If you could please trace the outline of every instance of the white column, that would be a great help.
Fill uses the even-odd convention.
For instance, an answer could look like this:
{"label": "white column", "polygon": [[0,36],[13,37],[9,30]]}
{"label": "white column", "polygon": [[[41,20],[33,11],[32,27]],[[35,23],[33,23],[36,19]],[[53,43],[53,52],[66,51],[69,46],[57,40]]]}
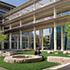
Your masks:
{"label": "white column", "polygon": [[[36,50],[36,28],[34,26],[34,50]],[[33,16],[33,21],[34,19],[33,23],[35,24],[36,20],[36,18],[34,14]]]}
{"label": "white column", "polygon": [[30,39],[29,41],[30,37],[29,35],[30,35],[29,33],[28,38],[28,49],[30,46],[30,41],[29,43]]}
{"label": "white column", "polygon": [[20,19],[20,26],[22,26],[22,21]]}
{"label": "white column", "polygon": [[28,43],[30,49],[32,45],[32,32],[29,32]]}
{"label": "white column", "polygon": [[[4,41],[3,40],[1,45],[3,50],[4,48]],[[4,31],[4,27],[2,27],[2,31]]]}
{"label": "white column", "polygon": [[42,51],[43,49],[43,29],[42,31]]}
{"label": "white column", "polygon": [[56,34],[57,36],[56,31],[56,26],[54,22],[54,51],[58,50],[57,49],[57,39],[56,36],[57,38]]}
{"label": "white column", "polygon": [[20,49],[22,49],[22,31],[20,29]]}
{"label": "white column", "polygon": [[[10,33],[9,36],[9,49],[12,49],[12,33]],[[10,28],[11,30],[11,26],[10,24]]]}
{"label": "white column", "polygon": [[[4,41],[3,40],[1,45],[3,50],[4,48]],[[3,26],[1,31],[5,32],[4,31],[4,26]],[[4,24],[4,18],[2,21],[2,24]]]}
{"label": "white column", "polygon": [[[57,49],[57,38],[56,27],[56,23],[54,21],[54,51],[58,50]],[[56,10],[54,6],[54,18],[56,18]]]}
{"label": "white column", "polygon": [[34,26],[34,50],[36,50],[36,28]]}
{"label": "white column", "polygon": [[43,49],[43,30],[42,28],[39,32],[39,42],[41,43],[39,43],[42,51]]}
{"label": "white column", "polygon": [[[20,49],[22,49],[22,30],[20,30]],[[20,19],[20,28],[22,25],[22,21]]]}
{"label": "white column", "polygon": [[[36,28],[34,26],[34,50],[36,50]],[[33,23],[35,24],[36,23],[36,19],[35,14],[34,12],[33,19]],[[34,0],[33,9],[33,11],[36,10],[36,5],[35,0]]]}
{"label": "white column", "polygon": [[56,2],[56,0],[53,1]]}
{"label": "white column", "polygon": [[63,32],[63,26],[61,26],[61,51],[65,50],[64,49],[64,40],[63,37],[64,39]]}
{"label": "white column", "polygon": [[19,36],[17,34],[17,51],[19,48]]}

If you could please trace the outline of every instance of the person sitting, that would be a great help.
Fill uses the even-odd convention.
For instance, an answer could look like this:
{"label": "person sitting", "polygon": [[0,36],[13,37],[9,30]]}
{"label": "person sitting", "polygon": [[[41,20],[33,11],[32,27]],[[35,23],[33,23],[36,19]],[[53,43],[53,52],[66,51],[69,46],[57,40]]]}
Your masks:
{"label": "person sitting", "polygon": [[41,54],[40,47],[38,47],[35,51],[35,55],[40,55]]}

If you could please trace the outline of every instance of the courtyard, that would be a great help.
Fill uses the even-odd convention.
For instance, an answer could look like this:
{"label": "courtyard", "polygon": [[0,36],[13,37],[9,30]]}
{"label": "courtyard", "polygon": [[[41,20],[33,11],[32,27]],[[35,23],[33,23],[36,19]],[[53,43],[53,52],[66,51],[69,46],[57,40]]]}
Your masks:
{"label": "courtyard", "polygon": [[[0,70],[50,70],[52,68],[59,68],[54,70],[66,70],[64,69],[68,68],[68,70],[70,70],[69,65],[70,67],[70,1],[68,0],[27,0],[29,1],[22,0],[22,1],[20,0],[22,3],[18,5],[12,3],[15,2],[19,2],[15,0],[10,0],[10,2],[10,3],[8,3],[4,0],[6,2],[2,2],[4,1],[2,0],[0,2]],[[9,2],[9,0],[7,0],[8,2]],[[67,64],[67,67],[66,66]]]}
{"label": "courtyard", "polygon": [[[26,63],[13,63],[15,64],[5,63],[3,59],[3,58],[0,57],[0,67],[3,67],[9,70],[41,70],[45,68],[46,68],[57,65],[59,64],[57,63],[53,62],[55,63],[51,62],[47,62],[47,56],[46,52],[43,52],[42,54],[45,58],[45,60],[43,61],[38,62]],[[34,54],[34,51],[25,51],[21,52],[17,52],[18,56],[20,54]]]}
{"label": "courtyard", "polygon": [[[47,51],[42,51],[41,54],[45,59],[42,61],[36,62],[22,63],[23,62],[19,63],[8,63],[4,62],[4,57],[1,56],[0,59],[0,67],[2,67],[8,70],[20,70],[18,69],[23,70],[42,70],[46,68],[53,67],[54,66],[61,65],[61,63],[53,62],[48,62],[47,59],[48,56],[54,56],[58,57],[56,56],[61,57],[70,57],[70,54],[68,53],[64,53],[60,51],[52,52],[48,53]],[[33,55],[35,51],[31,50],[27,50],[25,51],[18,51],[14,54],[21,55],[22,53],[22,55],[26,54],[29,55]]]}

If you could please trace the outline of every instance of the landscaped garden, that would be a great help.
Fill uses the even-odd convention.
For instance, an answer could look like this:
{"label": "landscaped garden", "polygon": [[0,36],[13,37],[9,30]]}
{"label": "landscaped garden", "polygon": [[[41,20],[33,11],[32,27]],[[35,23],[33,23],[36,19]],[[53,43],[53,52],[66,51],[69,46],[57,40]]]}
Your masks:
{"label": "landscaped garden", "polygon": [[[4,58],[0,58],[0,67],[3,67],[9,70],[40,70],[53,66],[58,65],[58,63],[47,62],[47,58],[43,61],[38,62],[26,63],[15,63],[9,64],[11,63],[5,63],[3,59]],[[22,54],[34,54],[34,51],[21,51],[23,52],[16,52],[19,54],[17,55]],[[42,52],[42,54],[44,57],[48,57],[47,56],[46,52]]]}
{"label": "landscaped garden", "polygon": [[[43,61],[38,62],[26,63],[8,63],[4,62],[3,58],[1,56],[0,61],[0,67],[7,68],[5,69],[12,70],[40,70],[50,67],[58,65],[59,63],[48,62],[47,59],[48,56],[57,56],[66,57],[70,57],[68,53],[66,54],[61,53],[63,52],[53,52],[47,53],[47,51],[43,51],[41,54],[43,57],[44,55],[45,60]],[[34,53],[33,49],[32,51],[20,51],[16,52],[17,55],[26,54],[28,55],[31,54],[33,55]]]}

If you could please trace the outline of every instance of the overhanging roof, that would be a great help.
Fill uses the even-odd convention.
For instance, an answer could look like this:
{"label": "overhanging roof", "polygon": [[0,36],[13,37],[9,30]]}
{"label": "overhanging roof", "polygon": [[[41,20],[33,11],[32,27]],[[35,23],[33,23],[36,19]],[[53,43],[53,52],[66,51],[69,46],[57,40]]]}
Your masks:
{"label": "overhanging roof", "polygon": [[33,30],[34,27],[36,27],[36,29],[44,28],[53,27],[54,27],[54,23],[55,21],[56,25],[64,25],[65,23],[70,21],[70,15],[65,15],[67,16],[63,16],[55,18],[54,18],[47,20],[41,21],[43,22],[38,22],[34,24],[34,23],[27,25],[22,25],[21,27],[19,26],[11,29],[5,30],[6,34],[8,32],[15,32],[16,30],[16,32],[20,30],[20,29],[24,31],[28,31]]}
{"label": "overhanging roof", "polygon": [[31,5],[35,2],[41,1],[39,0],[28,0],[27,2],[21,5],[20,6],[13,9],[9,12],[4,15],[5,17],[17,12],[18,11],[19,11]]}
{"label": "overhanging roof", "polygon": [[35,13],[36,19],[39,19],[50,16],[51,15],[53,15],[53,11],[54,5],[57,11],[57,13],[65,12],[66,11],[70,10],[70,3],[69,5],[70,1],[65,0],[61,0],[61,1],[56,2],[49,5],[36,10],[37,11],[30,12],[21,16],[9,21],[5,22],[5,24],[3,25],[12,24],[19,21],[20,20],[22,20],[23,23],[31,22],[33,20],[33,16]]}
{"label": "overhanging roof", "polygon": [[12,5],[2,1],[0,1],[0,6],[4,6],[8,8],[15,8],[17,6]]}

